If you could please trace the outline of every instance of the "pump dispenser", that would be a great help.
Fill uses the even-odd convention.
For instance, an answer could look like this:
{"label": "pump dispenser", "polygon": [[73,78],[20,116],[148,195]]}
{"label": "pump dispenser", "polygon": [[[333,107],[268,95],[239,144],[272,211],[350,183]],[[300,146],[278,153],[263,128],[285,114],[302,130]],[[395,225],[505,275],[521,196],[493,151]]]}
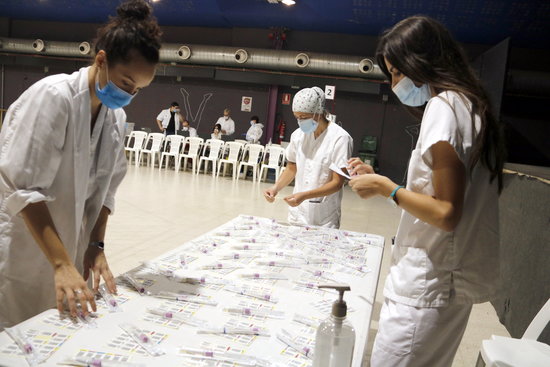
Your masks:
{"label": "pump dispenser", "polygon": [[331,289],[336,289],[339,293],[339,299],[333,303],[331,316],[321,323],[317,330],[314,356],[313,367],[347,367],[351,366],[353,355],[355,340],[355,331],[351,324],[346,320],[347,310],[347,306],[343,298],[345,291],[349,291],[352,289],[347,285],[339,284],[333,285],[319,285],[318,288]]}

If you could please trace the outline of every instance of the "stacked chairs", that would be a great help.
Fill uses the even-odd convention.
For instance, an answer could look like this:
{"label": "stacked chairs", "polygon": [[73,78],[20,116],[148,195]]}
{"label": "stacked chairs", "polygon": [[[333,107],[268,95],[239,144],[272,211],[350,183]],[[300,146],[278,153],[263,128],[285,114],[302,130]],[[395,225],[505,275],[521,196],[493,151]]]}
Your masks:
{"label": "stacked chairs", "polygon": [[138,166],[140,161],[140,154],[144,146],[147,137],[147,133],[140,131],[131,131],[130,135],[125,148],[125,152],[128,152],[129,156],[128,162],[131,164],[133,155],[134,159],[135,166]]}
{"label": "stacked chairs", "polygon": [[161,161],[160,160],[161,150],[164,139],[164,134],[160,133],[150,133],[148,136],[143,149],[142,148],[140,155],[139,164],[140,166],[145,155],[147,158],[147,165],[154,167],[157,160]]}
{"label": "stacked chairs", "polygon": [[224,166],[223,172],[223,176],[225,176],[228,164],[232,164],[232,178],[235,179],[237,172],[237,166],[241,158],[241,154],[244,149],[244,144],[239,142],[233,141],[235,142],[227,142],[225,145],[227,151],[228,149],[228,154],[227,158],[223,158],[219,160],[217,172],[217,176],[219,177],[221,167]]}
{"label": "stacked chairs", "polygon": [[[177,164],[176,171],[180,170],[182,159],[184,164],[182,169],[185,171],[187,167],[188,158],[192,161],[192,171],[195,175],[198,160],[200,155],[200,152],[204,142],[204,139],[197,137],[188,137],[185,141],[182,152],[179,156]],[[186,145],[188,145],[188,150],[186,154],[184,150]]]}
{"label": "stacked chairs", "polygon": [[212,176],[215,177],[217,164],[223,151],[224,141],[216,139],[208,139],[204,145],[202,154],[199,160],[199,163],[197,169],[197,173],[199,173],[201,168],[202,162],[205,162],[204,169],[204,173],[206,173],[208,166],[208,162],[212,162]]}
{"label": "stacked chairs", "polygon": [[[248,171],[248,167],[251,167],[253,171],[253,180],[255,183],[258,170],[258,166],[262,159],[265,148],[261,145],[257,144],[249,144],[245,147],[248,154],[247,162],[243,161],[239,163],[238,174],[239,175],[242,167],[245,167],[244,174],[244,179],[246,179],[246,175]],[[238,176],[237,179],[240,177]]]}
{"label": "stacked chairs", "polygon": [[265,156],[268,156],[268,161],[263,163],[260,170],[260,182],[262,179],[265,181],[269,169],[274,169],[275,173],[275,181],[277,181],[279,177],[280,173],[285,161],[285,149],[277,145],[271,145],[266,148]]}
{"label": "stacked chairs", "polygon": [[[162,167],[162,163],[166,157],[165,166],[167,170],[171,156],[174,158],[174,165],[177,170],[177,164],[179,159],[180,151],[185,139],[183,136],[175,135],[170,135],[165,138],[165,151],[161,155],[159,166],[159,171]],[[168,152],[166,147],[169,144]]]}

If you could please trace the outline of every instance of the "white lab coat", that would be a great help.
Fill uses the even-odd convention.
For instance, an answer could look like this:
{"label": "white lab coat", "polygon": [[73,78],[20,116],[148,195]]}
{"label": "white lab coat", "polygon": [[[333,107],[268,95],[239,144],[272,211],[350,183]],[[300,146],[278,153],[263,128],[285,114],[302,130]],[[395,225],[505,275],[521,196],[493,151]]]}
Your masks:
{"label": "white lab coat", "polygon": [[263,133],[263,129],[264,125],[260,123],[254,123],[248,130],[246,136],[246,140],[249,142],[256,144],[260,139]]}
{"label": "white lab coat", "polygon": [[[496,181],[489,182],[490,173],[479,161],[470,176],[469,161],[473,143],[473,136],[469,105],[456,92],[443,92],[436,97],[431,98],[425,109],[416,149],[412,152],[408,170],[407,189],[430,196],[434,195],[431,147],[441,141],[446,141],[453,147],[466,169],[466,183],[462,216],[454,231],[447,232],[420,220],[403,210],[397,233],[390,270],[385,284],[384,295],[393,301],[416,307],[444,307],[450,304],[469,304],[490,301],[496,294],[499,275],[499,244],[498,191]],[[480,119],[476,116],[476,128],[480,126]]]}
{"label": "white lab coat", "polygon": [[0,322],[7,326],[18,323],[47,309],[55,306],[55,291],[52,267],[33,238],[19,213],[30,203],[46,202],[59,236],[76,268],[82,272],[83,255],[102,206],[114,211],[114,194],[125,174],[127,165],[123,149],[124,125],[115,123],[115,116],[112,110],[102,106],[91,134],[91,111],[88,78],[89,66],[70,75],[64,74],[54,75],[40,80],[23,93],[8,109],[0,136]]}
{"label": "white lab coat", "polygon": [[[343,128],[336,124],[330,123],[325,131],[315,140],[314,134],[304,134],[301,129],[296,129],[291,136],[290,142],[286,150],[286,160],[296,163],[297,170],[295,180],[294,193],[307,191],[318,188],[330,181],[333,172],[328,167],[333,163],[341,168],[345,168],[353,150],[353,141],[351,137]],[[325,197],[311,199],[303,202],[298,206],[289,208],[288,220],[291,224],[306,225],[315,225],[333,228],[340,228],[342,190]]]}
{"label": "white lab coat", "polygon": [[197,132],[195,128],[188,126],[190,127],[182,127],[181,131],[189,131],[189,137],[198,137]]}
{"label": "white lab coat", "polygon": [[[161,121],[161,125],[164,130],[168,127],[171,116],[170,109],[165,109],[160,112],[156,119],[159,121]],[[180,114],[179,113],[175,113],[174,117],[175,121],[175,131],[180,130],[181,126],[180,118]]]}
{"label": "white lab coat", "polygon": [[226,131],[225,135],[229,135],[228,136],[233,134],[235,130],[235,125],[234,120],[230,119],[232,118],[230,117],[226,120],[224,116],[222,116],[217,120],[216,124],[220,124],[221,125],[221,129]]}

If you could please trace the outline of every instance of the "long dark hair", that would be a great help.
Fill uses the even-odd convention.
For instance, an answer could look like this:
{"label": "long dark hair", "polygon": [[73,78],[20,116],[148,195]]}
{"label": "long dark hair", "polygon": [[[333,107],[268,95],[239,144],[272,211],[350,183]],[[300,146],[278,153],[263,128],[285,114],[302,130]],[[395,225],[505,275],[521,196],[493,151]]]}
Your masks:
{"label": "long dark hair", "polygon": [[162,33],[158,25],[156,20],[152,15],[152,8],[143,0],[129,0],[119,5],[117,9],[117,17],[111,17],[108,23],[102,27],[98,29],[96,38],[94,42],[96,55],[100,50],[104,50],[107,54],[107,58],[110,66],[122,61],[125,62],[131,58],[131,51],[135,50],[147,61],[152,64],[158,63],[159,59],[159,50],[161,46],[160,37]]}
{"label": "long dark hair", "polygon": [[[462,49],[443,25],[432,18],[421,16],[413,16],[403,20],[382,34],[376,53],[378,65],[387,77],[391,80],[391,75],[385,64],[384,58],[403,74],[419,84],[428,83],[438,94],[444,91],[453,91],[466,98],[471,104],[472,108],[471,112],[472,124],[475,124],[475,115],[479,116],[481,124],[478,134],[474,141],[469,163],[471,173],[476,164],[480,161],[489,169],[491,182],[497,177],[499,193],[502,189],[502,171],[506,153],[502,125],[497,121],[492,112],[490,102],[479,80],[475,75]],[[408,108],[414,116],[421,117],[425,107]],[[472,131],[476,131],[475,126]]]}

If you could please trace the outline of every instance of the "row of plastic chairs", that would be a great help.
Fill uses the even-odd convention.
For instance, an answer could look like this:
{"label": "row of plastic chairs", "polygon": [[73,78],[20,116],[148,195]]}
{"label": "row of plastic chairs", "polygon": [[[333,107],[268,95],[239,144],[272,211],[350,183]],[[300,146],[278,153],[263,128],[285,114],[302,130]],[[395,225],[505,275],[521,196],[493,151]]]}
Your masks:
{"label": "row of plastic chairs", "polygon": [[188,160],[191,160],[193,173],[199,173],[204,162],[204,170],[206,174],[209,164],[212,166],[212,176],[219,176],[222,166],[225,177],[228,166],[232,166],[232,177],[239,179],[241,171],[244,167],[244,178],[251,167],[254,181],[256,181],[257,175],[265,180],[268,170],[273,169],[277,180],[284,167],[284,149],[277,145],[270,145],[266,147],[256,144],[249,144],[245,141],[225,142],[221,140],[209,139],[205,141],[198,137],[186,137],[175,135],[165,136],[160,133],[147,133],[139,131],[135,131],[130,134],[125,148],[128,153],[129,162],[131,165],[133,157],[135,166],[140,166],[147,157],[147,166],[154,166],[158,158],[159,170],[163,165],[167,169],[171,161],[173,161],[175,170],[179,171],[183,162],[183,171],[187,169]]}

